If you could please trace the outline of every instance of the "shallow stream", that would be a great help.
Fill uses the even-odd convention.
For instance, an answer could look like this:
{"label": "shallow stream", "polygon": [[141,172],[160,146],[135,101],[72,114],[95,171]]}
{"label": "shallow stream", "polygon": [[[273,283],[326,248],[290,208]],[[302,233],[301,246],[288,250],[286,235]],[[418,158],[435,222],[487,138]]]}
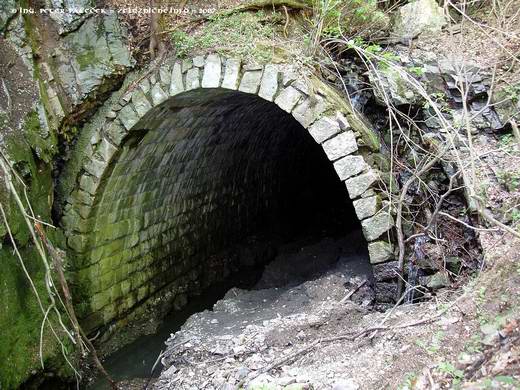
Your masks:
{"label": "shallow stream", "polygon": [[[229,289],[233,286],[228,283],[221,283],[211,287],[199,296],[191,298],[188,303],[183,309],[173,312],[164,318],[157,330],[156,333],[142,336],[108,356],[103,362],[105,368],[114,380],[118,382],[123,381],[133,380],[137,378],[147,379],[151,377],[157,377],[160,373],[162,367],[159,362],[152,374],[152,368],[162,350],[165,349],[165,342],[171,334],[177,332],[186,321],[192,314],[206,310],[211,310],[216,301],[222,298]],[[112,390],[103,376],[98,376],[92,383],[87,386],[87,390]]]}

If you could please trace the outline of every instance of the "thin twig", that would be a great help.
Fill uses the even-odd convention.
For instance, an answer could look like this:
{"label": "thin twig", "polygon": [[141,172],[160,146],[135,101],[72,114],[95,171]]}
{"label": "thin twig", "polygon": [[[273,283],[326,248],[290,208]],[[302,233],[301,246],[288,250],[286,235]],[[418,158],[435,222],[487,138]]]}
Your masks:
{"label": "thin twig", "polygon": [[481,231],[492,232],[500,231],[496,228],[478,228],[468,224],[465,222],[447,213],[443,212],[439,212],[438,214],[446,217],[460,224],[461,224],[467,228],[477,231]]}
{"label": "thin twig", "polygon": [[445,308],[441,310],[436,314],[427,318],[399,325],[387,326],[378,325],[374,327],[370,327],[357,331],[350,332],[331,337],[318,339],[307,346],[276,360],[270,364],[256,371],[238,384],[239,389],[244,383],[246,379],[250,381],[262,374],[266,373],[279,366],[293,360],[297,357],[312,351],[318,345],[344,340],[353,341],[361,337],[376,331],[380,331],[397,330],[426,324],[437,320],[460,300],[465,295],[463,294]]}
{"label": "thin twig", "polygon": [[340,303],[344,303],[351,298],[353,294],[357,291],[363,286],[367,283],[367,279],[364,279],[364,280],[352,289],[345,297],[340,300]]}

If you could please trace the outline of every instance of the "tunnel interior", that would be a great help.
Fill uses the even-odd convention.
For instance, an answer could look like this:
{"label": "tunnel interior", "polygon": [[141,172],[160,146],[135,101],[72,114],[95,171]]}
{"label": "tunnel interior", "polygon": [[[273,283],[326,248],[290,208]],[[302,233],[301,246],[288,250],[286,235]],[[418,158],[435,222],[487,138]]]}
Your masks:
{"label": "tunnel interior", "polygon": [[[189,297],[228,275],[231,266],[266,262],[272,254],[272,242],[281,243],[297,239],[315,239],[321,237],[340,237],[361,229],[345,187],[322,149],[296,120],[273,103],[250,94],[220,89],[198,89],[175,96],[149,111],[130,131],[102,180],[101,193],[94,206],[94,217],[88,233],[90,251],[86,256],[78,279],[83,291],[88,291],[90,310],[86,327],[93,329],[120,317],[140,303],[167,290],[174,305],[183,306]],[[245,256],[235,256],[229,248],[244,247],[253,236],[271,245],[256,245],[256,253]]]}

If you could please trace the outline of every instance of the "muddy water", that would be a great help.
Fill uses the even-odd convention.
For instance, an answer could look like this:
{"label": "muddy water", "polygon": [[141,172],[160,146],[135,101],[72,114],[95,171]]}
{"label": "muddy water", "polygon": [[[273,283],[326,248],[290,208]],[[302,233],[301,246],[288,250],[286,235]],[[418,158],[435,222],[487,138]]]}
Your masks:
{"label": "muddy water", "polygon": [[[156,333],[142,336],[133,342],[121,348],[104,360],[104,366],[113,379],[118,382],[122,381],[133,380],[140,378],[146,379],[158,376],[162,367],[159,362],[153,373],[151,371],[153,366],[162,350],[165,350],[165,342],[171,334],[179,330],[186,321],[192,314],[206,310],[211,310],[215,302],[223,297],[228,290],[233,286],[228,282],[216,285],[207,290],[202,295],[192,298],[190,301],[182,310],[176,311],[164,318]],[[105,379],[99,376],[86,388],[89,390],[111,390]]]}

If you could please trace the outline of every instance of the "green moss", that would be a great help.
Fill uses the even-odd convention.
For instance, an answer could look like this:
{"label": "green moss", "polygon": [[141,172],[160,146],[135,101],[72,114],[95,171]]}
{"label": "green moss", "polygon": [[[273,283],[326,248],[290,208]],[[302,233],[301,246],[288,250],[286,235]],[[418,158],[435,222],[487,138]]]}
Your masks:
{"label": "green moss", "polygon": [[39,115],[36,111],[32,111],[28,115],[24,125],[24,129],[27,141],[38,157],[40,159],[47,163],[50,163],[57,151],[57,138],[55,133],[51,131],[48,131],[41,126]]}
{"label": "green moss", "polygon": [[95,50],[91,49],[89,50],[84,50],[78,53],[76,57],[76,59],[79,65],[81,70],[83,71],[99,62],[99,60],[96,56]]}
{"label": "green moss", "polygon": [[8,115],[4,112],[0,111],[0,128],[5,128],[8,122]]}
{"label": "green moss", "polygon": [[381,149],[381,143],[377,134],[370,126],[368,122],[361,113],[355,112],[346,99],[340,96],[337,92],[314,76],[311,81],[315,88],[315,90],[319,90],[327,96],[328,101],[333,102],[337,110],[343,113],[347,116],[348,121],[353,130],[359,133],[358,144],[365,147],[374,152],[379,152]]}
{"label": "green moss", "polygon": [[[0,389],[16,389],[31,376],[34,369],[39,367],[40,327],[43,319],[43,315],[30,285],[17,259],[12,252],[12,248],[5,247],[0,250],[0,261],[2,265],[2,272],[0,276],[0,324],[2,335],[0,342]],[[52,335],[50,329],[46,326],[42,343],[44,362],[47,370],[51,370],[60,375],[66,376],[70,374],[64,365],[56,341]],[[35,250],[31,248],[21,248],[21,254],[23,259],[45,307],[50,303],[45,299],[44,272],[43,265],[39,260]],[[51,321],[56,324],[56,319],[51,316]]]}
{"label": "green moss", "polygon": [[[49,165],[35,157],[31,148],[27,142],[22,138],[13,136],[8,138],[6,141],[7,154],[14,163],[13,166],[24,182],[26,186],[27,196],[34,212],[41,220],[50,221],[53,187],[51,173],[51,168]],[[7,204],[8,212],[8,219],[15,238],[22,244],[28,243],[28,232],[25,220],[24,220],[17,204],[12,196],[5,194],[6,198],[4,204]],[[24,188],[20,182],[12,180],[19,193],[24,200]]]}
{"label": "green moss", "polygon": [[[0,276],[0,293],[2,297],[0,304],[0,328],[2,332],[0,343],[0,388],[5,389],[17,388],[21,383],[27,380],[32,373],[40,367],[39,357],[40,329],[43,315],[27,278],[9,245],[0,249],[0,261],[2,265]],[[33,145],[42,141],[40,124],[37,114],[33,112],[28,115],[24,125],[24,137],[12,136],[6,138],[6,153],[14,168],[23,181],[26,187],[13,177],[13,183],[26,208],[25,191],[34,212],[41,220],[50,222],[53,188],[50,165],[40,158],[44,156],[52,160],[52,153],[48,154],[44,143],[38,147]],[[30,235],[26,221],[15,199],[4,187],[0,199],[6,212],[10,227],[28,270],[46,307],[43,264],[34,249],[30,244]],[[44,332],[43,347],[47,370],[60,371],[62,363],[60,349],[47,327]],[[53,242],[60,242],[58,233],[48,230]],[[6,233],[5,226],[1,227],[0,232],[4,237]]]}

